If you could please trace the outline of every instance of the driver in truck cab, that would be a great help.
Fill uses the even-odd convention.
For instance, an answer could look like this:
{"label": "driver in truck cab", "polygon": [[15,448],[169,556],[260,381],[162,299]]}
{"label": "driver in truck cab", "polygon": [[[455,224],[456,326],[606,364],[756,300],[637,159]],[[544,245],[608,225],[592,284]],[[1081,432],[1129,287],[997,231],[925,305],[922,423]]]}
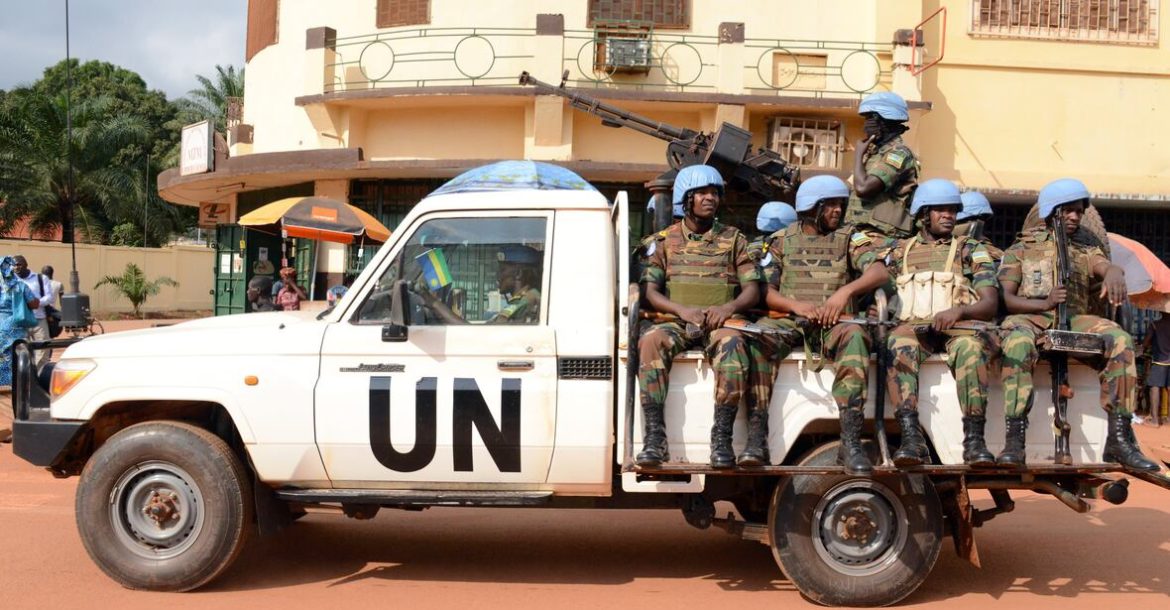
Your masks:
{"label": "driver in truck cab", "polygon": [[[497,254],[497,279],[499,292],[505,300],[499,312],[488,320],[487,324],[536,324],[540,316],[541,294],[539,288],[541,280],[541,254],[533,248],[522,245],[509,245],[500,249]],[[463,317],[437,296],[433,291],[424,288],[418,291],[431,310],[447,324],[467,324]],[[424,266],[431,270],[438,267],[449,276],[444,259]]]}
{"label": "driver in truck cab", "polygon": [[[718,171],[707,165],[682,167],[673,185],[673,204],[683,206],[684,219],[644,240],[645,264],[640,280],[644,288],[644,304],[653,319],[643,321],[638,346],[640,357],[638,377],[644,422],[644,448],[635,458],[639,467],[653,467],[669,459],[663,412],[673,358],[685,349],[701,347],[715,374],[714,423],[711,433],[710,465],[715,468],[732,468],[737,462],[731,447],[732,426],[740,406],[744,401],[749,370],[747,341],[741,332],[722,326],[733,317],[740,317],[759,301],[759,272],[749,253],[747,239],[735,228],[715,221],[724,190],[724,182]],[[763,465],[766,460],[766,404],[760,404],[749,416],[749,440],[738,461],[740,465]],[[698,332],[687,333],[688,326]]]}

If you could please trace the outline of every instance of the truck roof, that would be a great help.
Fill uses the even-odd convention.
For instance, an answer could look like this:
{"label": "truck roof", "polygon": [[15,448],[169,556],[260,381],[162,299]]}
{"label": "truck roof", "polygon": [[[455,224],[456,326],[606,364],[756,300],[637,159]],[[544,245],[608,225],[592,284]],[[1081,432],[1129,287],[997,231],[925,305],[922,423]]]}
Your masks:
{"label": "truck roof", "polygon": [[465,210],[469,211],[490,210],[577,209],[609,209],[611,203],[597,190],[548,190],[524,188],[512,190],[479,191],[432,195],[425,198],[411,211],[415,214],[422,214],[438,210],[445,211]]}

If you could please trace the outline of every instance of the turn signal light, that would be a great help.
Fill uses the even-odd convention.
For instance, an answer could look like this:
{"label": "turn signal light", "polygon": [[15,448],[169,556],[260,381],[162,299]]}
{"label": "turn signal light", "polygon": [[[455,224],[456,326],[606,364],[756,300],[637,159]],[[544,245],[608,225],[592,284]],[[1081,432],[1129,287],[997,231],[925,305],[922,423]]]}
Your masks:
{"label": "turn signal light", "polygon": [[60,362],[53,368],[50,385],[50,399],[55,400],[70,390],[86,376],[96,368],[96,363],[90,360],[78,359],[74,360],[64,360]]}

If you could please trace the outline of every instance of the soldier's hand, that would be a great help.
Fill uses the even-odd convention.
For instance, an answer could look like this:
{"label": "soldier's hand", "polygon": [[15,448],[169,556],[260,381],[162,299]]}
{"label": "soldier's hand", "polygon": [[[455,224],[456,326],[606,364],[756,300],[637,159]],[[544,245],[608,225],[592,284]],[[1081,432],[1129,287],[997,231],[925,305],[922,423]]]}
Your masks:
{"label": "soldier's hand", "polygon": [[961,309],[957,307],[953,307],[933,315],[932,328],[936,331],[942,332],[953,328],[957,322],[961,319],[962,315]]}
{"label": "soldier's hand", "polygon": [[848,305],[849,301],[849,295],[845,292],[841,290],[837,290],[820,308],[820,314],[818,322],[825,327],[829,327],[836,324]]}
{"label": "soldier's hand", "polygon": [[864,139],[857,140],[855,144],[855,155],[859,158],[864,159],[868,154],[869,147],[875,140],[877,136],[870,136]]}
{"label": "soldier's hand", "polygon": [[795,316],[804,318],[813,321],[819,321],[820,317],[819,309],[813,304],[805,302],[798,302],[793,308],[792,312]]}
{"label": "soldier's hand", "polygon": [[694,324],[701,327],[705,325],[705,316],[704,311],[698,308],[688,307],[682,307],[677,312],[678,316],[686,323]]}
{"label": "soldier's hand", "polygon": [[724,305],[708,308],[706,311],[706,318],[704,326],[705,330],[710,331],[720,328],[734,313],[734,306],[730,303]]}
{"label": "soldier's hand", "polygon": [[1054,288],[1046,299],[1046,304],[1048,309],[1053,309],[1058,305],[1064,303],[1067,299],[1067,289],[1063,288]]}
{"label": "soldier's hand", "polygon": [[1105,276],[1099,297],[1108,297],[1109,302],[1115,306],[1123,304],[1128,298],[1128,293],[1124,278],[1124,272],[1119,268],[1114,266],[1109,269]]}

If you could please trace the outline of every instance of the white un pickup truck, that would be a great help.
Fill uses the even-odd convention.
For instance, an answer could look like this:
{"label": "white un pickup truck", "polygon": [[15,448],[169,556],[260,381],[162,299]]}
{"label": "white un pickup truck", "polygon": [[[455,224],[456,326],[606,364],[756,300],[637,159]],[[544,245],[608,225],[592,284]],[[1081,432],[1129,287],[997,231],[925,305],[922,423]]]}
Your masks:
{"label": "white un pickup truck", "polygon": [[[334,507],[350,517],[369,518],[381,508],[404,509],[438,506],[513,506],[680,509],[696,528],[715,526],[770,547],[784,574],[811,600],[831,605],[884,605],[903,599],[927,578],[948,534],[961,555],[975,560],[972,529],[1013,508],[1010,490],[1044,493],[1083,513],[1087,497],[1124,502],[1127,482],[1120,466],[1100,463],[1106,430],[1093,370],[1071,366],[1072,466],[1053,464],[1049,388],[1040,386],[1028,436],[1028,471],[971,470],[962,464],[960,409],[946,364],[934,357],[922,369],[921,419],[932,447],[932,464],[899,472],[873,442],[878,467],[872,477],[848,477],[834,464],[838,426],[829,370],[814,373],[798,349],[782,364],[770,407],[770,467],[714,471],[706,465],[712,416],[712,374],[698,352],[683,353],[673,365],[666,419],[672,461],[652,470],[638,470],[630,457],[640,439],[636,386],[626,363],[632,295],[626,195],[611,202],[583,181],[576,188],[435,192],[413,209],[335,308],[320,314],[289,312],[243,314],[84,339],[68,348],[43,389],[32,373],[28,345],[16,346],[15,453],[59,476],[80,476],[75,511],[83,543],[102,571],[129,588],[184,591],[208,583],[228,567],[252,532],[272,533],[313,507]],[[500,292],[507,249],[521,248],[530,255],[526,313],[501,324],[516,298]],[[988,438],[994,452],[1003,439],[1001,391],[991,389]],[[969,489],[990,489],[995,507],[975,510],[967,498]],[[885,436],[871,400],[867,437]],[[746,437],[743,412],[733,435],[739,452]],[[1132,474],[1167,487],[1160,474]]]}

